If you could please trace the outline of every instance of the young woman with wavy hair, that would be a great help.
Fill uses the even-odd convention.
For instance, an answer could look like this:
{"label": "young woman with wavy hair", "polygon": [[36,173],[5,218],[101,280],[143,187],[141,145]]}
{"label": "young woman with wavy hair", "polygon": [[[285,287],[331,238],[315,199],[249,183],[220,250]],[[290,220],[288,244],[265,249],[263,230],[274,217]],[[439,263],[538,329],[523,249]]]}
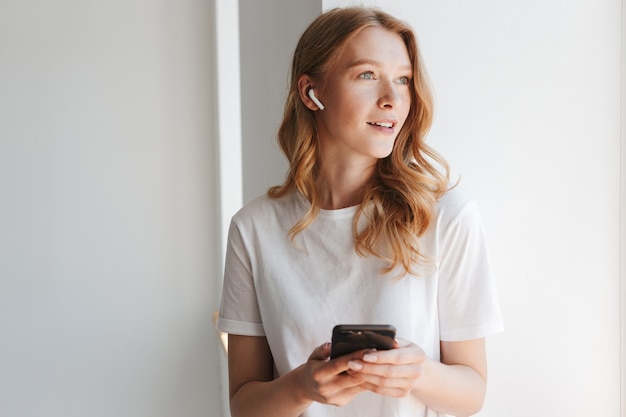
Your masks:
{"label": "young woman with wavy hair", "polygon": [[[233,218],[230,229],[219,328],[229,334],[229,373],[232,416],[410,416],[470,415],[482,408],[487,378],[484,337],[501,330],[501,319],[480,218],[474,200],[458,187],[450,187],[447,163],[424,142],[432,121],[432,98],[413,31],[407,24],[378,9],[357,7],[330,10],[316,19],[302,35],[294,53],[289,92],[277,139],[290,164],[285,182],[242,208]],[[391,351],[359,351],[330,359],[329,337],[332,326],[343,323],[394,324],[398,336]]]}
{"label": "young woman with wavy hair", "polygon": [[[324,15],[310,26],[303,34],[296,49],[302,52],[295,56],[291,70],[291,84],[283,120],[278,133],[278,142],[291,164],[286,182],[269,190],[269,195],[278,198],[296,189],[310,201],[311,205],[305,216],[291,230],[292,237],[306,228],[313,220],[321,207],[318,185],[320,159],[321,155],[316,130],[315,116],[300,97],[303,82],[306,89],[315,82],[320,84],[319,94],[323,96],[325,76],[341,55],[341,46],[366,28],[376,24],[402,37],[413,70],[407,90],[414,105],[410,108],[408,117],[399,131],[391,155],[377,160],[374,173],[364,172],[362,176],[370,182],[362,188],[363,195],[355,195],[361,207],[355,218],[355,225],[362,214],[370,218],[364,230],[356,234],[357,252],[382,256],[378,243],[393,243],[387,254],[391,261],[388,271],[398,264],[408,271],[418,258],[419,252],[414,239],[423,233],[430,221],[434,204],[445,192],[448,186],[447,162],[423,142],[432,122],[432,96],[418,52],[416,39],[411,29],[404,23],[380,11],[372,10],[355,13],[348,8]],[[444,170],[443,175],[430,160],[440,165]]]}

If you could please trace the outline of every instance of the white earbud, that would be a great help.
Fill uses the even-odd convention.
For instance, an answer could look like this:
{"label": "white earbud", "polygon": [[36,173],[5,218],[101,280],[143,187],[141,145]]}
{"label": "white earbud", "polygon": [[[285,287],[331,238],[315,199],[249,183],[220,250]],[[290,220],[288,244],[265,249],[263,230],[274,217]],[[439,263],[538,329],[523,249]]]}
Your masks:
{"label": "white earbud", "polygon": [[312,88],[308,90],[308,95],[311,99],[318,107],[320,110],[324,110],[325,107],[324,106],[321,102],[315,95],[313,88]]}

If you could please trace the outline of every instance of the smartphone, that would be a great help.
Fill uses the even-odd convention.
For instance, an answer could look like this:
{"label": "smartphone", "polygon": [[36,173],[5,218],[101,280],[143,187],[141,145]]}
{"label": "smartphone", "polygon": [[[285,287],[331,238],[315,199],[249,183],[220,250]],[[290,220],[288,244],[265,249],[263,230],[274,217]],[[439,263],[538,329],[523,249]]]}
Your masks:
{"label": "smartphone", "polygon": [[387,350],[392,349],[396,331],[395,327],[391,325],[348,325],[345,324],[341,325],[337,325],[333,328],[331,350],[331,359],[337,357],[359,350],[366,349]]}

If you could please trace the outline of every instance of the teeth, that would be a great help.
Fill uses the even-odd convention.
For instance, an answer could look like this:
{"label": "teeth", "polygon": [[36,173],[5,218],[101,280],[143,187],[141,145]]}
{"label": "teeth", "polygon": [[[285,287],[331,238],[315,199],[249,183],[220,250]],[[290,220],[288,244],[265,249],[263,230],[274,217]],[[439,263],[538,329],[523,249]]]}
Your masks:
{"label": "teeth", "polygon": [[374,122],[370,124],[372,124],[378,126],[389,128],[393,127],[393,124],[391,123],[382,123]]}

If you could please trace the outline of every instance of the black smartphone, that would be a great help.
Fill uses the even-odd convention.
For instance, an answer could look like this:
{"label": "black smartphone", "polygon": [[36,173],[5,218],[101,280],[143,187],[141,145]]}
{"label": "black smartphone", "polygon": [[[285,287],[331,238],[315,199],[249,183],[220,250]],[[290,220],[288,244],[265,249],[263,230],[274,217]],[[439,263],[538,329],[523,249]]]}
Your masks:
{"label": "black smartphone", "polygon": [[395,327],[391,325],[371,325],[373,324],[349,325],[344,324],[342,325],[337,325],[333,328],[331,350],[331,359],[337,357],[359,350],[366,349],[387,350],[392,349],[396,331]]}

